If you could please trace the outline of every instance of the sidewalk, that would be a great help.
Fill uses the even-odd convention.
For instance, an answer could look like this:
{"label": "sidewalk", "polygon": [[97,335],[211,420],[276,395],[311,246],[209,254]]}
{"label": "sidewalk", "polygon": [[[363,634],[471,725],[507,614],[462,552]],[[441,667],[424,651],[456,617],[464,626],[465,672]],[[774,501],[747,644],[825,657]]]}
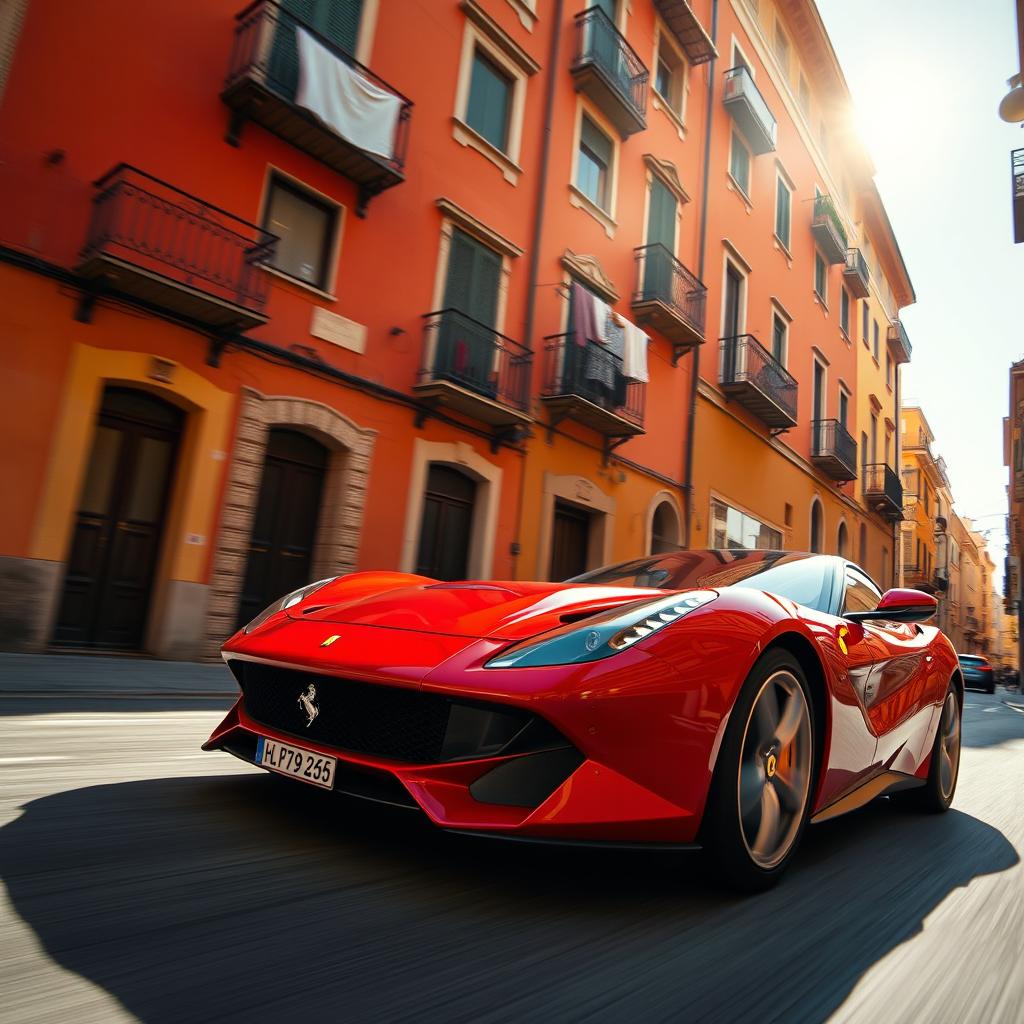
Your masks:
{"label": "sidewalk", "polygon": [[81,697],[135,696],[223,698],[235,696],[238,692],[233,678],[225,665],[166,661],[132,657],[111,657],[84,655],[46,655],[0,654],[0,697],[23,697],[41,695],[65,695]]}

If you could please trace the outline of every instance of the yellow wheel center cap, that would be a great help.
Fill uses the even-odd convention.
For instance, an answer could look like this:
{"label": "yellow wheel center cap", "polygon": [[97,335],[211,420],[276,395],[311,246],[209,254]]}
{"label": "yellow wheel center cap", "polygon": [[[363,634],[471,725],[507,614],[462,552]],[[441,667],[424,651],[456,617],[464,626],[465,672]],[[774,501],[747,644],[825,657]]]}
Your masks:
{"label": "yellow wheel center cap", "polygon": [[777,766],[777,759],[776,754],[772,753],[768,755],[766,762],[766,769],[767,775],[770,779],[776,774]]}

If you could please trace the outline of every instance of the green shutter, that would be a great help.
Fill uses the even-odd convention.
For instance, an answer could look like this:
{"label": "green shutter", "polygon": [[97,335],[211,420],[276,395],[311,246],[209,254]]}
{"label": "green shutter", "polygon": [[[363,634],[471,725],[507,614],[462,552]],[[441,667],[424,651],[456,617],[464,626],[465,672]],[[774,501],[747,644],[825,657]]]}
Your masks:
{"label": "green shutter", "polygon": [[644,269],[644,297],[669,302],[673,302],[673,263],[677,201],[672,192],[657,178],[652,178],[648,213],[647,246],[663,246],[664,248],[647,248]]}
{"label": "green shutter", "polygon": [[455,308],[490,327],[494,326],[496,319],[501,270],[501,256],[457,229],[453,231],[450,248],[444,302],[444,308]]}
{"label": "green shutter", "polygon": [[777,182],[776,235],[788,249],[790,243],[791,201],[790,191],[785,185],[782,179],[778,177]]}
{"label": "green shutter", "polygon": [[316,29],[328,39],[350,55],[355,55],[359,26],[362,10],[363,0],[316,0]]}
{"label": "green shutter", "polygon": [[610,168],[612,163],[613,147],[612,143],[608,138],[588,117],[583,116],[581,126],[581,142],[604,164],[605,168]]}
{"label": "green shutter", "polygon": [[507,145],[507,134],[512,86],[507,76],[478,51],[474,55],[466,117],[468,125],[498,149],[504,151]]}

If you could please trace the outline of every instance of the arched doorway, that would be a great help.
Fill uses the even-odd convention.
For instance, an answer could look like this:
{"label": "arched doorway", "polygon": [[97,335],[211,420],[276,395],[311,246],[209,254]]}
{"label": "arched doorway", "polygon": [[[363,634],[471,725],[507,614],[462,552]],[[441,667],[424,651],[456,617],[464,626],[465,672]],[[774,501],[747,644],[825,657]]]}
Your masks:
{"label": "arched doorway", "polygon": [[441,580],[457,580],[466,578],[476,490],[476,482],[454,467],[441,463],[431,463],[425,489],[416,567],[418,574]]}
{"label": "arched doorway", "polygon": [[56,645],[137,651],[142,645],[178,444],[185,416],[181,410],[147,392],[123,387],[107,387],[104,393],[80,497],[53,640]]}
{"label": "arched doorway", "polygon": [[680,527],[679,518],[675,508],[670,501],[664,500],[657,505],[652,518],[650,554],[658,554],[677,551],[680,549]]}
{"label": "arched doorway", "polygon": [[849,546],[848,531],[846,523],[841,521],[837,531],[837,554],[844,558],[848,557],[848,548]]}
{"label": "arched doorway", "polygon": [[312,554],[315,541],[328,455],[327,448],[298,430],[270,429],[239,604],[237,626],[242,626],[279,597],[310,582]]}
{"label": "arched doorway", "polygon": [[821,504],[816,498],[812,503],[811,507],[810,522],[810,551],[820,553],[822,549],[823,521],[823,516]]}

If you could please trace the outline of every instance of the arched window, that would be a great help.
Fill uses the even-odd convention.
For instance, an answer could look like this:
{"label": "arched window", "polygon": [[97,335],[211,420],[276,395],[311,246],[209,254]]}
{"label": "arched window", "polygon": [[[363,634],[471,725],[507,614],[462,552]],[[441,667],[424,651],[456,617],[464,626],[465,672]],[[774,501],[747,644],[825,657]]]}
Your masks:
{"label": "arched window", "polygon": [[865,524],[861,524],[859,534],[859,551],[858,560],[861,567],[866,569],[867,555],[867,532]]}
{"label": "arched window", "polygon": [[845,522],[841,521],[838,528],[837,535],[837,554],[844,558],[848,557],[848,530]]}
{"label": "arched window", "polygon": [[679,518],[675,508],[670,501],[664,500],[659,503],[655,509],[652,519],[650,554],[658,554],[672,552],[680,550],[680,527]]}
{"label": "arched window", "polygon": [[822,549],[823,523],[823,515],[821,503],[816,498],[812,503],[810,521],[810,551],[820,553]]}

